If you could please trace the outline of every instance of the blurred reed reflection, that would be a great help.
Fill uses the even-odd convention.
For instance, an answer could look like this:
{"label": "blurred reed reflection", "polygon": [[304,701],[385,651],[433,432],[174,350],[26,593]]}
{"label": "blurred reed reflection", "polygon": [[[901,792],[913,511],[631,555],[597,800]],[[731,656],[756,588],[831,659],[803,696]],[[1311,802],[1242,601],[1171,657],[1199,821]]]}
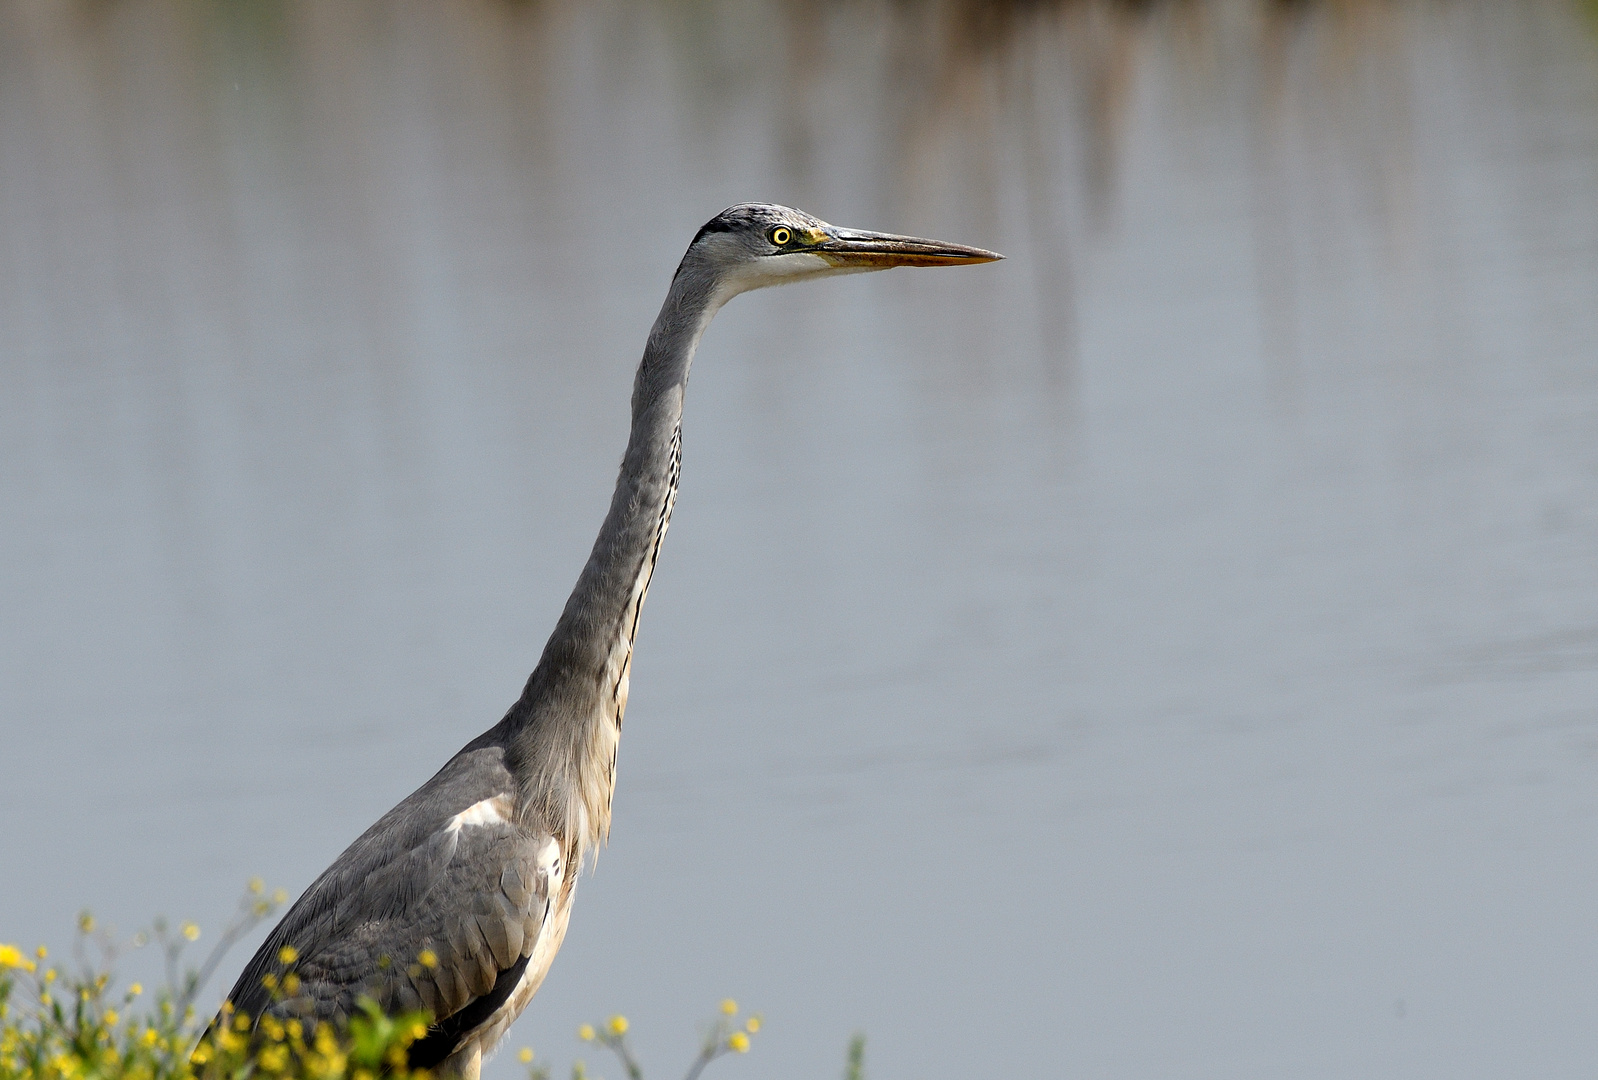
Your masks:
{"label": "blurred reed reflection", "polygon": [[989,273],[884,275],[739,299],[706,338],[687,412],[683,494],[641,633],[612,847],[586,891],[560,962],[515,1037],[559,1058],[578,1020],[625,1009],[650,1060],[674,1060],[703,1005],[731,992],[771,1018],[758,1065],[777,1078],[829,1073],[846,1032],[865,1025],[883,1075],[1578,1076],[1598,1054],[1591,909],[1598,712],[1598,15],[1576,0],[1036,2],[865,0],[203,1],[0,2],[0,939],[57,939],[80,904],[120,922],[225,911],[250,875],[301,888],[357,832],[502,711],[522,683],[592,538],[613,482],[631,371],[669,274],[698,225],[743,198],[790,202],[836,222],[979,243],[1011,256]]}
{"label": "blurred reed reflection", "polygon": [[[1575,10],[1556,3],[1518,5],[1516,16],[1495,15],[1494,5],[1451,4],[1423,25],[1412,6],[1365,0],[1336,3],[848,2],[625,4],[540,2],[428,5],[250,2],[8,4],[6,14],[7,205],[19,228],[49,230],[38,273],[23,274],[52,305],[88,268],[174,259],[167,237],[192,234],[184,250],[202,264],[155,274],[169,288],[227,287],[215,254],[254,259],[256,232],[302,231],[328,266],[378,303],[386,250],[415,232],[388,221],[437,210],[486,235],[553,243],[543,219],[592,227],[594,206],[569,189],[588,185],[585,169],[646,171],[643,213],[664,211],[667,183],[708,182],[724,154],[766,160],[796,203],[830,197],[838,182],[875,194],[877,211],[904,218],[956,215],[976,229],[1024,221],[1037,296],[1033,327],[1053,384],[1070,386],[1078,337],[1080,247],[1116,214],[1119,170],[1142,70],[1174,80],[1154,120],[1198,153],[1247,152],[1266,339],[1291,386],[1300,271],[1293,239],[1319,227],[1298,218],[1351,199],[1396,260],[1425,239],[1417,236],[1412,81],[1427,76],[1415,34],[1474,21],[1479,39],[1504,39],[1530,25],[1579,24]],[[277,311],[289,285],[273,277],[258,298]],[[388,320],[374,311],[348,332],[380,335]],[[509,294],[537,267],[502,267]],[[632,96],[681,108],[668,120]],[[392,356],[394,343],[377,340],[372,353]]]}

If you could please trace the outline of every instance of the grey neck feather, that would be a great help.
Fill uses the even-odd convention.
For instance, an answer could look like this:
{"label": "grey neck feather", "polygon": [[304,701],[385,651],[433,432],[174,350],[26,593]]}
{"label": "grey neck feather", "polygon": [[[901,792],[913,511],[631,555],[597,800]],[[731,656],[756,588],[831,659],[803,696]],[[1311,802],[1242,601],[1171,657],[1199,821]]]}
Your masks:
{"label": "grey neck feather", "polygon": [[730,295],[715,276],[698,266],[690,254],[677,273],[649,337],[634,381],[630,435],[611,504],[589,557],[521,697],[505,717],[512,768],[525,780],[578,782],[591,724],[611,721],[619,728],[626,690],[624,681],[617,696],[615,661],[618,642],[626,642],[623,675],[630,664],[631,640],[675,496],[680,460],[680,423],[687,377],[697,345],[712,316]]}

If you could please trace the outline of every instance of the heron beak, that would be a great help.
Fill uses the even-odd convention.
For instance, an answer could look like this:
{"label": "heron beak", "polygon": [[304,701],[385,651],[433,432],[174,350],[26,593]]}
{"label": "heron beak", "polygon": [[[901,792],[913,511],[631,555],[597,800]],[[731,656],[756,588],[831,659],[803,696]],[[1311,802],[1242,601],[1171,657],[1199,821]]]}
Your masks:
{"label": "heron beak", "polygon": [[975,264],[1000,260],[1005,257],[992,251],[933,240],[890,234],[830,228],[825,240],[810,250],[840,268],[882,269],[898,266],[941,266]]}

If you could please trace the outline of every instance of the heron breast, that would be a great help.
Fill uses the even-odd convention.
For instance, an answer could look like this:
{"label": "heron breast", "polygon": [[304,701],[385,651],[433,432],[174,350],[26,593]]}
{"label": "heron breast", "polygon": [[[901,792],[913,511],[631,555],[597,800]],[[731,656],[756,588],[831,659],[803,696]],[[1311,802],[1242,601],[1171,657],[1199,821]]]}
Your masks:
{"label": "heron breast", "polygon": [[474,1049],[483,1054],[489,1053],[532,999],[541,985],[563,940],[569,920],[572,892],[563,889],[550,905],[549,913],[534,945],[522,978],[508,999],[479,1027],[468,1035],[452,1057],[469,1056]]}

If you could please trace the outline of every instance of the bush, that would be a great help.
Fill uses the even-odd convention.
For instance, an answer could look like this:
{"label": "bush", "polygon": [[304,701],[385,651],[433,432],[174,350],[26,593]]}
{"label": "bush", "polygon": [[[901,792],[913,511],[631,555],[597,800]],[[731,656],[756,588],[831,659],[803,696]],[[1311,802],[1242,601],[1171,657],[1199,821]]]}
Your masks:
{"label": "bush", "polygon": [[[370,1000],[347,1025],[237,1016],[225,1005],[215,1024],[197,1013],[194,1001],[228,949],[287,899],[281,890],[268,896],[260,880],[252,881],[237,914],[199,967],[184,967],[184,950],[201,936],[197,925],[185,922],[174,931],[162,921],[122,942],[85,912],[79,919],[73,969],[53,966],[45,946],[30,953],[0,942],[0,1080],[328,1080],[428,1080],[427,1071],[407,1068],[407,1047],[425,1034],[431,1017],[421,1012],[388,1017]],[[741,1017],[736,1003],[728,999],[709,1027],[686,1080],[695,1080],[708,1063],[726,1054],[746,1052],[762,1021],[758,1015]],[[167,984],[150,996],[138,982],[119,989],[112,971],[116,961],[126,950],[158,946],[165,961]],[[627,1039],[628,1021],[618,1014],[598,1027],[584,1024],[578,1038],[616,1054],[631,1080],[642,1080],[643,1072]],[[518,1054],[530,1080],[548,1080],[549,1070],[525,1047]],[[580,1060],[572,1066],[572,1080],[586,1080],[586,1066]],[[292,995],[291,973],[280,989]]]}

